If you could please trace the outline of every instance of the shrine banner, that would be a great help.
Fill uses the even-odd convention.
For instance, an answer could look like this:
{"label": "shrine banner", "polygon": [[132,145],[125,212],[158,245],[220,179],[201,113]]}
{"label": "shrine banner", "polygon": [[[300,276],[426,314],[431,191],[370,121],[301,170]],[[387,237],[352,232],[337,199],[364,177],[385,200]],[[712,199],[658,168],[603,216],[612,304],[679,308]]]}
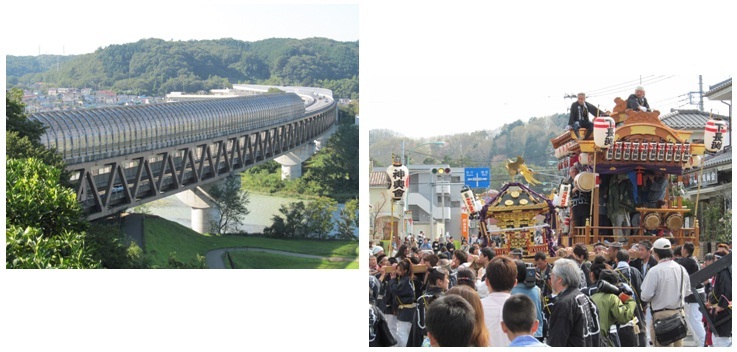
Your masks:
{"label": "shrine banner", "polygon": [[570,194],[570,190],[571,186],[568,184],[561,184],[559,192],[560,198],[560,206],[563,207],[567,207],[569,202]]}
{"label": "shrine banner", "polygon": [[470,238],[469,237],[469,214],[465,212],[461,212],[461,236],[466,239]]}

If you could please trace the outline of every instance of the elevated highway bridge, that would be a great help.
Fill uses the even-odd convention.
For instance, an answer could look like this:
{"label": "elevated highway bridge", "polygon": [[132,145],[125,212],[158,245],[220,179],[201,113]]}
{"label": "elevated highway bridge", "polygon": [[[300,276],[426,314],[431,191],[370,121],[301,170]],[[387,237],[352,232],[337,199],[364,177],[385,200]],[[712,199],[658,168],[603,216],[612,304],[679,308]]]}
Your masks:
{"label": "elevated highway bridge", "polygon": [[[298,93],[264,94],[213,99],[205,99],[147,105],[67,111],[42,112],[31,115],[29,119],[39,121],[47,128],[41,139],[46,146],[57,149],[67,164],[78,198],[89,220],[105,217],[132,207],[211,183],[269,160],[292,160],[296,166],[315,151],[315,141],[329,134],[337,119],[337,104],[325,90],[311,91],[307,87]],[[292,177],[302,175],[300,169]]]}

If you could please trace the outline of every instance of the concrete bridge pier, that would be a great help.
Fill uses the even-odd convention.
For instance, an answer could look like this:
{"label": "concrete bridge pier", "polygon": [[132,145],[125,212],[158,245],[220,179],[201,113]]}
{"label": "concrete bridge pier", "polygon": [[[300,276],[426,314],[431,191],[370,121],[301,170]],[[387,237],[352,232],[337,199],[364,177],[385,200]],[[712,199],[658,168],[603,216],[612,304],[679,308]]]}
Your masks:
{"label": "concrete bridge pier", "polygon": [[282,180],[295,179],[302,176],[302,163],[315,153],[315,143],[309,143],[274,159],[276,161],[281,165],[282,171],[281,176]]}
{"label": "concrete bridge pier", "polygon": [[314,141],[315,145],[315,153],[319,152],[322,147],[327,144],[327,142],[332,135],[334,134],[337,129],[336,124],[333,124],[328,130]]}
{"label": "concrete bridge pier", "polygon": [[210,195],[198,186],[197,188],[184,191],[176,194],[179,200],[191,207],[191,226],[193,230],[199,233],[204,234],[212,231],[212,222],[215,220],[212,215],[212,207],[214,204]]}

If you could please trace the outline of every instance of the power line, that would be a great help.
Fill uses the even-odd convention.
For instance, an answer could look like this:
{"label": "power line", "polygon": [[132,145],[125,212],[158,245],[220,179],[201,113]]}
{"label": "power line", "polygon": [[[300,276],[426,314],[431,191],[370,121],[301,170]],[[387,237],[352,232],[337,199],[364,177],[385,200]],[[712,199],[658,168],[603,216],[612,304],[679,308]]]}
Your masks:
{"label": "power line", "polygon": [[[589,93],[598,93],[598,91],[601,91],[616,87],[624,85],[630,85],[634,82],[639,82],[640,79],[638,77],[638,79],[621,83],[606,87],[592,90],[589,91]],[[646,76],[646,78],[648,77],[652,77],[650,76]]]}
{"label": "power line", "polygon": [[688,94],[683,94],[676,96],[659,100],[658,101],[654,101],[653,104],[660,103],[664,103],[664,102],[676,99],[679,99],[683,97],[688,96]]}
{"label": "power line", "polygon": [[[630,84],[626,86],[605,89],[601,89],[597,91],[590,95],[594,97],[612,94],[629,91],[632,89],[632,85]],[[646,78],[646,80],[638,84],[650,84],[656,80],[664,76],[657,76],[659,77]]]}
{"label": "power line", "polygon": [[[630,88],[623,88],[616,89],[612,89],[591,94],[586,96],[594,97],[598,97],[606,95],[616,94],[629,91]],[[670,79],[674,77],[674,75],[669,76],[659,76],[652,78],[646,80],[642,82],[642,85],[653,85],[660,82]]]}

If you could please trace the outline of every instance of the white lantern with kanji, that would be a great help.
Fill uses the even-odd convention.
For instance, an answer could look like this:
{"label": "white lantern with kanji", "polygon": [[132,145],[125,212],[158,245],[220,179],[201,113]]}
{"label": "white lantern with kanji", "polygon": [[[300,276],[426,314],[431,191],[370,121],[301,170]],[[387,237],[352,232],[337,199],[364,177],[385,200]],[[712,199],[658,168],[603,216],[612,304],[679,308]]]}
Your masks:
{"label": "white lantern with kanji", "polygon": [[407,189],[408,183],[408,178],[409,174],[408,169],[399,162],[395,160],[392,165],[387,168],[387,173],[390,180],[389,189],[391,196],[394,200],[400,200],[404,195]]}
{"label": "white lantern with kanji", "polygon": [[472,214],[476,213],[479,209],[476,208],[475,196],[473,192],[469,186],[464,185],[461,190],[461,197],[463,200],[467,213]]}
{"label": "white lantern with kanji", "polygon": [[711,152],[716,152],[721,150],[723,146],[724,137],[728,129],[727,122],[723,121],[724,120],[709,119],[705,127],[704,140],[705,149]]}
{"label": "white lantern with kanji", "polygon": [[614,141],[615,131],[615,121],[611,117],[605,116],[599,116],[593,121],[594,129],[593,133],[595,145],[600,148],[606,149],[613,145]]}

